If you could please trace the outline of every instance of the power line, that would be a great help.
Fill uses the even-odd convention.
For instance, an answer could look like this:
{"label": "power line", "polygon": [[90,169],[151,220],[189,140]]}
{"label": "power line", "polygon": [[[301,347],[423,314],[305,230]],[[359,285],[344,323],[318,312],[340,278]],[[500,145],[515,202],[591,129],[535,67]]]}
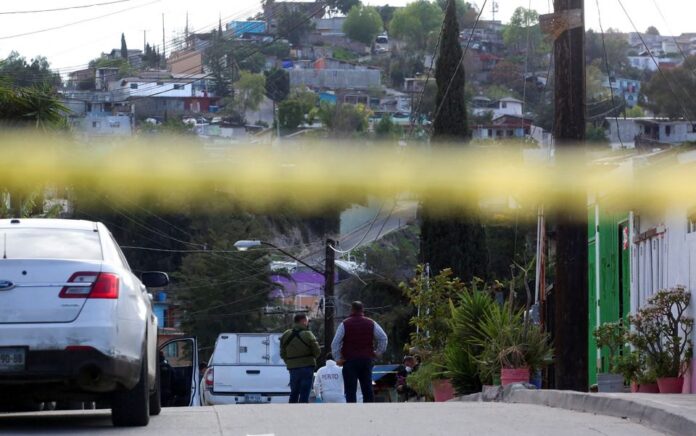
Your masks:
{"label": "power line", "polygon": [[368,234],[369,234],[381,213],[385,204],[383,202],[377,213],[372,220],[367,230],[363,235],[361,239],[355,244],[355,246],[347,250],[341,250],[334,248],[336,247],[331,246],[331,249],[335,252],[339,254],[346,254],[358,247],[366,238]]}
{"label": "power line", "polygon": [[[672,85],[668,77],[660,66],[649,47],[642,36],[629,13],[621,0],[617,0],[627,18],[634,29],[656,67],[659,73],[665,81],[673,96],[682,108],[686,121],[690,122],[694,127],[694,119],[689,114],[689,112]],[[686,96],[689,96],[688,91]]]}
{"label": "power line", "polygon": [[28,14],[39,13],[51,12],[71,10],[78,9],[82,9],[105,6],[122,3],[129,2],[133,0],[117,0],[101,3],[97,3],[81,5],[64,7],[49,9],[34,10],[14,11],[0,11],[0,15]]}
{"label": "power line", "polygon": [[55,30],[59,30],[76,25],[98,20],[104,18],[141,8],[160,2],[162,0],[154,0],[141,5],[131,7],[99,16],[81,20],[57,26],[42,29],[13,35],[1,36],[0,40],[7,40],[27,36],[43,33]]}
{"label": "power line", "polygon": [[[609,85],[611,102],[613,111],[615,112],[616,108],[614,101],[614,94],[613,87],[611,79],[611,72],[605,40],[605,34],[603,28],[601,16],[601,10],[599,0],[595,0],[596,2],[598,14],[598,18],[601,35],[604,58],[608,83]],[[615,114],[615,120],[618,138],[622,149],[625,148],[623,141],[621,137],[621,132],[618,119],[618,114]]]}

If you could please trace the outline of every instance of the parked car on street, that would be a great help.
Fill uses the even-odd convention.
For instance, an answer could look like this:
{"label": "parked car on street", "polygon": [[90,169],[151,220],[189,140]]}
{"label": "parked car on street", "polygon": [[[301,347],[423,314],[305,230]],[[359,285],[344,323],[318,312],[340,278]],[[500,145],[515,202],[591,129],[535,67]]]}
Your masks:
{"label": "parked car on street", "polygon": [[168,276],[160,272],[149,272],[137,277],[131,270],[125,257],[107,228],[102,223],[73,220],[46,219],[2,219],[0,223],[0,368],[0,402],[94,402],[110,404],[114,426],[143,426],[148,424],[150,415],[160,414],[159,371],[157,351],[157,319],[152,310],[152,297],[145,287],[160,287],[168,285]]}
{"label": "parked car on street", "polygon": [[281,333],[222,333],[217,338],[213,353],[203,376],[203,405],[239,404],[248,403],[287,403],[289,399],[289,373],[280,355],[280,343]]}

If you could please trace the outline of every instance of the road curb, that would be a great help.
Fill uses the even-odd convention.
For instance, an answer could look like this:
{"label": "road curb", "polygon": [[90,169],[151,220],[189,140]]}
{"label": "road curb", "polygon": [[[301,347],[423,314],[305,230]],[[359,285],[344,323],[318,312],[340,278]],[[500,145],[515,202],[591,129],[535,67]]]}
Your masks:
{"label": "road curb", "polygon": [[622,418],[626,418],[661,432],[676,435],[696,435],[696,419],[690,419],[685,416],[664,409],[659,407],[637,401],[605,395],[599,395],[568,391],[513,389],[503,395],[503,402],[537,405]]}

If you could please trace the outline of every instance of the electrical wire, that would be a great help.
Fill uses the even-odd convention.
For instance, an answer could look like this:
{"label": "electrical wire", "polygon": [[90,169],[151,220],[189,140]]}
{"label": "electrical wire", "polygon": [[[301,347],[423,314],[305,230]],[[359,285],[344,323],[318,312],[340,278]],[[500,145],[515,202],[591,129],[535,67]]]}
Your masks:
{"label": "electrical wire", "polygon": [[[595,0],[596,2],[598,14],[598,19],[601,35],[604,58],[606,69],[607,78],[609,86],[612,106],[613,111],[615,112],[616,108],[614,101],[614,94],[613,87],[611,79],[611,72],[605,40],[605,35],[602,22],[601,14],[601,10],[599,0]],[[626,147],[625,146],[621,137],[621,130],[619,124],[618,118],[618,114],[615,114],[615,120],[618,138],[622,149]]]}
{"label": "electrical wire", "polygon": [[129,2],[133,0],[116,0],[107,2],[81,5],[61,7],[59,8],[36,10],[10,11],[0,11],[0,15],[30,14],[38,13],[53,12],[70,10],[79,9],[83,9],[96,7],[107,6],[116,4]]}
{"label": "electrical wire", "polygon": [[381,213],[384,207],[384,203],[383,202],[377,213],[371,221],[369,226],[367,230],[363,235],[359,241],[355,245],[355,246],[350,249],[346,250],[339,250],[334,247],[330,248],[335,252],[341,254],[346,254],[358,247],[366,238],[368,234],[369,234]]}
{"label": "electrical wire", "polygon": [[11,35],[0,36],[0,40],[8,40],[52,31],[67,28],[76,25],[98,20],[119,14],[152,5],[153,4],[161,2],[161,0],[154,0],[147,3],[123,9],[106,14],[65,24],[23,33]]}

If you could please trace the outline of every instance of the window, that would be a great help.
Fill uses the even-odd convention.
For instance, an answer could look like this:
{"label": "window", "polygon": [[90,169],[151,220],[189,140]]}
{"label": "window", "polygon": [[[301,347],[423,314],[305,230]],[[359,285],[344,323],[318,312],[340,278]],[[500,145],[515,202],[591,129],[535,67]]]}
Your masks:
{"label": "window", "polygon": [[120,128],[120,121],[110,121],[109,124],[110,127],[113,128]]}
{"label": "window", "polygon": [[97,121],[93,121],[92,124],[92,128],[98,128],[100,127],[100,123]]}
{"label": "window", "polygon": [[174,90],[179,90],[183,89],[184,85],[180,84],[174,84]]}
{"label": "window", "polygon": [[101,245],[98,233],[92,230],[59,229],[43,228],[16,228],[3,230],[0,236],[6,246],[6,253],[7,259],[60,259],[83,260],[103,260]]}
{"label": "window", "polygon": [[501,106],[503,109],[507,108],[507,102],[501,102]]}
{"label": "window", "polygon": [[666,127],[665,125],[665,132],[666,136],[670,136],[671,134],[671,125],[667,125]]}
{"label": "window", "polygon": [[131,83],[130,85],[130,89],[138,89],[138,84],[136,83]]}

